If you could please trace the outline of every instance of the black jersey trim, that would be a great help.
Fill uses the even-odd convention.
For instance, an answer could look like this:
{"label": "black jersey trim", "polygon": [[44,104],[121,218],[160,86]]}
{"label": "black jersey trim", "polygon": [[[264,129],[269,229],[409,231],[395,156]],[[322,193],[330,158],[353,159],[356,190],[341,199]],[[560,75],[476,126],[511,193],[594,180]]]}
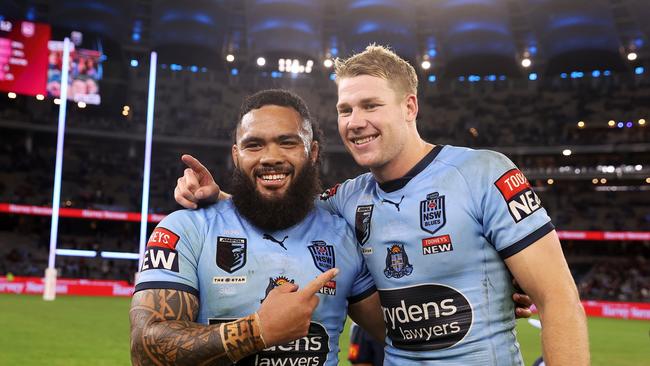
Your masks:
{"label": "black jersey trim", "polygon": [[377,290],[376,286],[373,285],[373,286],[361,293],[347,298],[349,304],[353,304],[365,299],[375,293]]}
{"label": "black jersey trim", "polygon": [[410,170],[402,177],[392,180],[381,183],[378,183],[381,190],[387,193],[393,192],[398,190],[402,188],[412,179],[425,169],[436,157],[445,145],[437,145]]}
{"label": "black jersey trim", "polygon": [[514,244],[506,248],[502,249],[499,253],[500,257],[505,260],[507,258],[519,252],[543,237],[550,232],[555,229],[554,225],[549,221],[541,227],[536,230]]}
{"label": "black jersey trim", "polygon": [[145,282],[137,284],[135,287],[134,293],[142,290],[153,289],[170,289],[182,291],[187,292],[199,298],[199,291],[193,287],[183,284],[175,282],[159,281],[152,281],[150,282]]}

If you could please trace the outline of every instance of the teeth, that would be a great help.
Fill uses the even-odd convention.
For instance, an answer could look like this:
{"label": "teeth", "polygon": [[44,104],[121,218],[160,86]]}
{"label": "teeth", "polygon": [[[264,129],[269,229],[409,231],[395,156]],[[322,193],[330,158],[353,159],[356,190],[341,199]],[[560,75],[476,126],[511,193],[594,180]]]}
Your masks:
{"label": "teeth", "polygon": [[275,181],[284,179],[287,175],[288,174],[266,174],[261,176],[262,179],[268,181]]}
{"label": "teeth", "polygon": [[358,145],[366,143],[371,141],[375,139],[377,137],[375,136],[368,136],[368,137],[356,139],[353,140],[354,143]]}

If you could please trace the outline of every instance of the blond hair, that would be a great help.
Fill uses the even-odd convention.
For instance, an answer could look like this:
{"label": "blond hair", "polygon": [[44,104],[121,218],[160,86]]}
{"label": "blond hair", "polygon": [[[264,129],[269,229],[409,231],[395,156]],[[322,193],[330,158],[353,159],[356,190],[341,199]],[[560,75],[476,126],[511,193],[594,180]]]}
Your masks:
{"label": "blond hair", "polygon": [[346,59],[337,58],[335,61],[335,69],[337,84],[340,79],[348,77],[367,75],[381,78],[389,82],[389,84],[397,93],[410,94],[417,94],[418,79],[414,68],[406,61],[386,47],[372,43],[364,51],[356,54]]}

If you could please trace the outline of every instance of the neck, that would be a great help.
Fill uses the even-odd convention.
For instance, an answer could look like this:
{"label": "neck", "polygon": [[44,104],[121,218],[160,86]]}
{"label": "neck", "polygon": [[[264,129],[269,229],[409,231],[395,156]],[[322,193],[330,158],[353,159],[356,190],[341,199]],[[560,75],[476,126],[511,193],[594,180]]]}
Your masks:
{"label": "neck", "polygon": [[408,172],[433,149],[434,145],[422,140],[418,135],[414,142],[409,142],[398,156],[381,167],[371,168],[370,170],[377,182],[381,183],[403,177]]}

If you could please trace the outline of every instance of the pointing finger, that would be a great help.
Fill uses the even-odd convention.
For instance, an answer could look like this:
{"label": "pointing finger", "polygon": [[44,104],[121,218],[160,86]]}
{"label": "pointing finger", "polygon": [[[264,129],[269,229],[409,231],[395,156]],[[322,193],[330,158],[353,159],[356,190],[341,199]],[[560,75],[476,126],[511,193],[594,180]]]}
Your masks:
{"label": "pointing finger", "polygon": [[184,154],[183,156],[182,154],[181,160],[199,176],[205,176],[203,175],[211,176],[208,170],[207,169],[199,160],[188,154]]}
{"label": "pointing finger", "polygon": [[303,293],[307,295],[307,296],[311,296],[318,292],[325,284],[333,279],[339,272],[338,268],[333,268],[321,274],[305,286],[301,291]]}

